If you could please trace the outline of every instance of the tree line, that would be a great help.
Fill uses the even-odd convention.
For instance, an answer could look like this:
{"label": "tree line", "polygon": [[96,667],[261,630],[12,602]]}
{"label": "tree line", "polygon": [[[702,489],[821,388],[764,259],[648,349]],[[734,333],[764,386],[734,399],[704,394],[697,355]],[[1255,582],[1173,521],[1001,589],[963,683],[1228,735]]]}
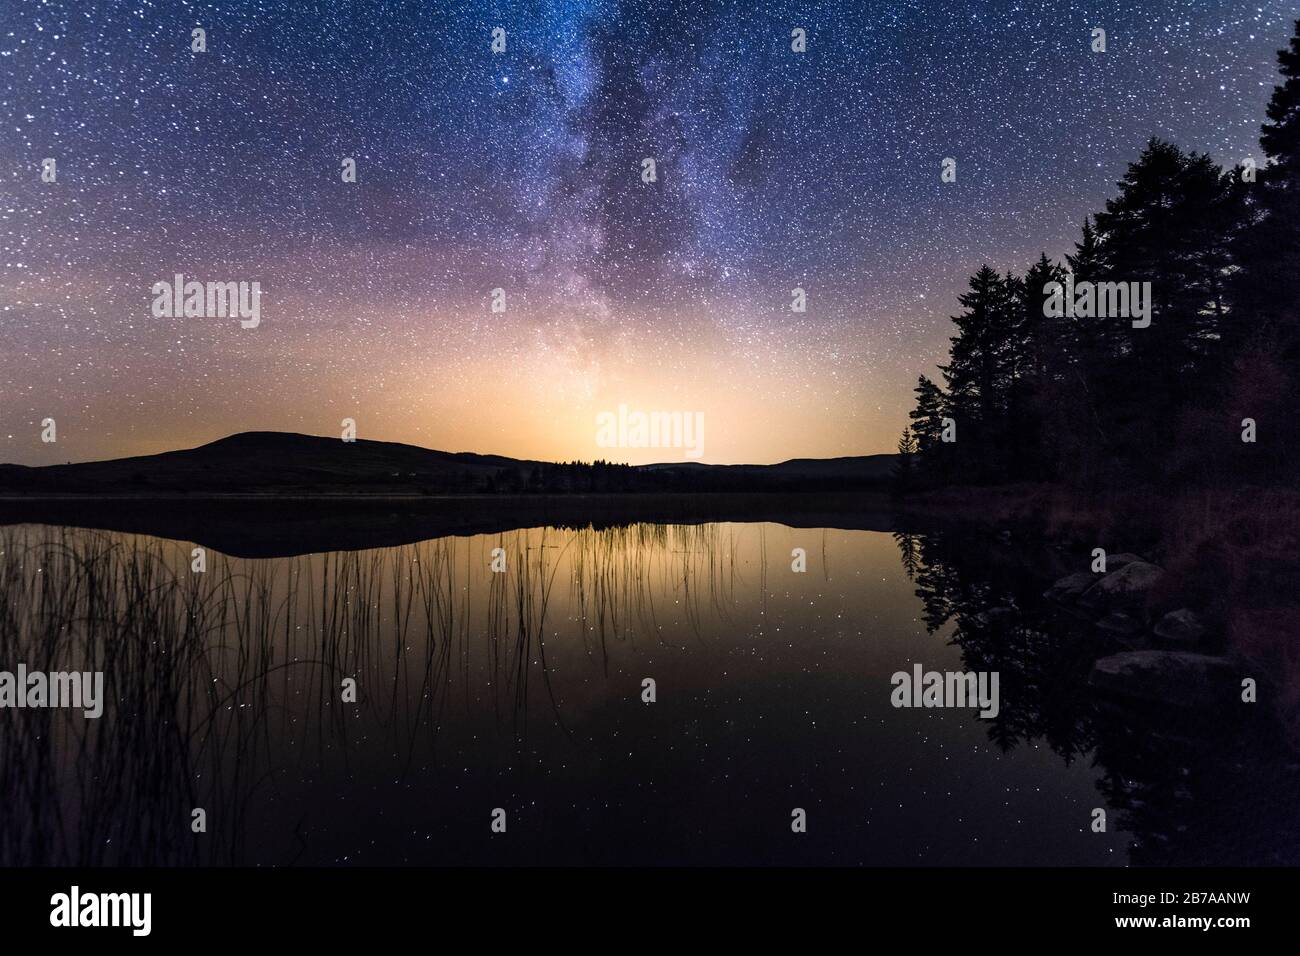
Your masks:
{"label": "tree line", "polygon": [[[957,483],[1062,481],[1083,486],[1134,480],[1189,483],[1293,480],[1300,472],[1296,419],[1300,409],[1300,27],[1278,56],[1282,82],[1273,89],[1260,141],[1265,163],[1222,168],[1209,156],[1154,138],[1127,170],[1104,210],[1085,219],[1073,251],[1057,263],[1043,254],[1019,275],[983,266],[968,280],[946,364],[939,366],[941,382],[921,375],[909,424],[899,442],[898,481],[905,490]],[[1125,316],[1086,317],[1060,308],[1059,290],[1105,283],[1150,283],[1149,325]]]}

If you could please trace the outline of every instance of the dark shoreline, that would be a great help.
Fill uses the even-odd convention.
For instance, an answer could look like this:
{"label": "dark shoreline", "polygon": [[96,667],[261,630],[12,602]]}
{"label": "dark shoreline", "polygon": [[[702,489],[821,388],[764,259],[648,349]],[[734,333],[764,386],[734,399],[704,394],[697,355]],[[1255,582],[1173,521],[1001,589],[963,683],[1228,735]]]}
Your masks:
{"label": "dark shoreline", "polygon": [[638,523],[776,522],[793,527],[894,531],[898,521],[889,495],[883,493],[841,492],[837,493],[706,493],[423,496],[359,494],[81,495],[0,497],[0,526],[24,523],[65,525],[190,541],[236,557],[261,558],[329,551],[395,546],[438,537],[499,533],[527,527],[607,527]]}

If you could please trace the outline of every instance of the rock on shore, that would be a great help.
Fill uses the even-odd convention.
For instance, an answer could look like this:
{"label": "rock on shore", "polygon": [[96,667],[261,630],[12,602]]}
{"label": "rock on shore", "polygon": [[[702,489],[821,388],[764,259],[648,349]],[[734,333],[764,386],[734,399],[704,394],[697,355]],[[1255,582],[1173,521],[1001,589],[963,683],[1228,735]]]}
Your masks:
{"label": "rock on shore", "polygon": [[1234,668],[1226,658],[1182,651],[1140,650],[1116,654],[1096,660],[1088,684],[1098,692],[1132,700],[1151,702],[1180,708],[1195,709],[1229,704],[1237,699],[1238,681]]}
{"label": "rock on shore", "polygon": [[1138,560],[1127,563],[1122,567],[1105,575],[1079,597],[1080,603],[1086,606],[1103,609],[1133,608],[1142,605],[1150,591],[1161,581],[1165,572],[1158,566]]}

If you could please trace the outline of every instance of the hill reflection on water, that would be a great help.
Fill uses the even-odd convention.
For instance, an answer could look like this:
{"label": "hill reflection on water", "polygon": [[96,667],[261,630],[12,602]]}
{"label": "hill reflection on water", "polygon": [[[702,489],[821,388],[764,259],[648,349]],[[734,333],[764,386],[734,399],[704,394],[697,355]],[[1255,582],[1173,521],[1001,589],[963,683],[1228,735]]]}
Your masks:
{"label": "hill reflection on water", "polygon": [[[247,560],[207,551],[205,572],[193,573],[190,543],[34,524],[0,528],[0,669],[104,670],[109,700],[99,721],[61,710],[0,711],[1,864],[420,864],[567,863],[975,865],[1297,863],[1293,765],[1274,748],[1267,728],[1164,720],[1099,706],[1084,687],[1101,636],[1045,606],[1040,597],[1051,569],[1032,555],[991,554],[956,535],[792,528],[772,523],[674,525],[641,523],[598,530],[538,528],[366,550]],[[983,721],[971,711],[892,708],[890,675],[918,663],[935,670],[998,670],[999,716]],[[1094,807],[1108,810],[1108,832],[1091,832]],[[807,810],[807,833],[791,832],[792,809]],[[190,832],[193,809],[206,810],[207,832]],[[805,549],[807,573],[792,572],[792,549]],[[506,810],[507,832],[491,832],[493,809]],[[347,678],[357,681],[357,702],[342,700]],[[655,681],[655,702],[642,701],[645,678]],[[506,572],[489,570],[497,547]]]}

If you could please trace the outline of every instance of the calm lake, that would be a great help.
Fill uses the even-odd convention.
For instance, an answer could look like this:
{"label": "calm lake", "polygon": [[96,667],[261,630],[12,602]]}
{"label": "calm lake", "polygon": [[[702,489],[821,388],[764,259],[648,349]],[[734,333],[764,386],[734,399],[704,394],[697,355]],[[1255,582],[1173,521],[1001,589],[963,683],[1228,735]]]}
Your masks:
{"label": "calm lake", "polygon": [[[69,710],[0,710],[0,864],[576,864],[1093,865],[1295,862],[1293,794],[1256,732],[1139,722],[1092,699],[1085,681],[1107,637],[1044,604],[1040,593],[1071,556],[1033,554],[949,535],[792,528],[770,522],[573,529],[537,528],[376,549],[248,560],[206,551],[206,570],[192,571],[192,543],[34,524],[0,527],[0,669],[104,671],[107,701],[98,721]],[[999,672],[998,717],[982,720],[974,709],[896,709],[890,676],[920,663],[926,670]],[[792,550],[805,549],[806,572],[792,571]],[[792,832],[794,809],[806,811],[806,832]],[[1094,809],[1106,810],[1106,832],[1093,832]],[[204,811],[207,832],[191,832],[196,807]],[[504,810],[505,832],[492,831],[495,809]],[[654,702],[642,700],[645,679],[654,680]],[[355,702],[345,699],[345,679],[355,680]]]}

